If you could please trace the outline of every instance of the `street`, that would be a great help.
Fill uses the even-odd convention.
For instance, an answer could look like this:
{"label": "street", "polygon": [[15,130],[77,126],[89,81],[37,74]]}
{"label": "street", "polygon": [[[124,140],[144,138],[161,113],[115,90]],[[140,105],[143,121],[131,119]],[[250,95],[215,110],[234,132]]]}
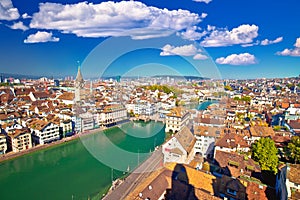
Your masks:
{"label": "street", "polygon": [[108,200],[125,199],[127,195],[137,187],[144,179],[148,177],[151,172],[156,170],[162,167],[163,165],[163,156],[161,147],[160,147],[155,151],[154,151],[150,157],[132,172],[122,183],[113,190],[108,193],[103,199]]}

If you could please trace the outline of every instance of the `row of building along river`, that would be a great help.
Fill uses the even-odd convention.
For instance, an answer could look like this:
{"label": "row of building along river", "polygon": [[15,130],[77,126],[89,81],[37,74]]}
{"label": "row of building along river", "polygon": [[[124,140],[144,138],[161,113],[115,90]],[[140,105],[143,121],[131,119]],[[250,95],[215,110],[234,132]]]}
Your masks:
{"label": "row of building along river", "polygon": [[78,139],[72,141],[24,155],[15,159],[6,161],[0,163],[0,199],[8,199],[12,200],[17,199],[29,200],[36,199],[50,200],[87,199],[99,198],[105,193],[111,185],[112,180],[125,176],[147,158],[154,149],[165,141],[164,123],[152,122],[131,122],[100,132],[82,136]]}

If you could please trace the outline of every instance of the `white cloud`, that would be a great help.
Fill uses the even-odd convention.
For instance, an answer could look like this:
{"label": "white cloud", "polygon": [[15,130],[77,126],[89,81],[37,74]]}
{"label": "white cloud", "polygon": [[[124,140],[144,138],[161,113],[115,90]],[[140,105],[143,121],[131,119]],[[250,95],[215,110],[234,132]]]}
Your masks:
{"label": "white cloud", "polygon": [[59,40],[59,38],[55,37],[52,36],[52,33],[50,33],[42,31],[38,31],[37,33],[29,35],[24,41],[24,43],[33,43],[50,42],[58,42]]}
{"label": "white cloud", "polygon": [[300,37],[298,38],[297,38],[295,43],[294,46],[296,48],[291,49],[287,49],[287,48],[280,52],[275,53],[278,55],[285,56],[290,56],[299,57],[300,55]]}
{"label": "white cloud", "polygon": [[22,14],[22,18],[25,19],[31,18],[32,17],[27,14],[27,13],[23,13],[25,14]]}
{"label": "white cloud", "polygon": [[215,26],[207,25],[207,31],[211,31],[216,30],[216,27]]}
{"label": "white cloud", "polygon": [[192,26],[194,27],[190,27],[185,30],[185,31],[180,33],[180,35],[183,39],[192,40],[192,41],[201,39],[203,36],[207,35],[208,32],[207,31],[199,32],[197,31],[201,31],[199,30],[201,29],[196,26]]}
{"label": "white cloud", "polygon": [[201,53],[202,51],[201,49],[197,49],[193,44],[188,45],[178,46],[176,47],[169,44],[167,44],[162,48],[162,52],[159,54],[162,56],[171,56],[175,55],[184,56],[193,56],[193,59],[198,60],[205,60],[209,57]]}
{"label": "white cloud", "polygon": [[159,54],[162,56],[178,55],[183,56],[191,56],[195,55],[198,51],[196,47],[193,44],[180,46],[176,47],[168,44],[162,48],[163,51]]}
{"label": "white cloud", "polygon": [[19,21],[21,22],[17,22],[10,26],[8,26],[12,29],[17,30],[19,29],[25,31],[29,29],[28,27],[23,24],[23,22]]}
{"label": "white cloud", "polygon": [[297,48],[300,48],[300,38],[297,38],[296,41],[297,42],[293,45]]}
{"label": "white cloud", "polygon": [[115,2],[109,1],[97,4],[82,2],[75,4],[69,4],[65,5],[57,3],[40,3],[39,8],[39,12],[33,14],[30,26],[32,28],[52,30],[58,30],[64,33],[72,33],[82,37],[97,37],[120,36],[130,36],[134,39],[143,39],[167,36],[177,32],[185,30],[197,24],[202,20],[200,16],[187,10],[180,9],[171,11],[167,9],[162,9],[146,5],[137,1],[127,1]]}
{"label": "white cloud", "polygon": [[237,65],[245,65],[254,64],[256,63],[256,59],[254,55],[247,53],[244,53],[240,54],[232,54],[226,57],[227,58],[223,57],[217,58],[216,61],[218,64],[222,64]]}
{"label": "white cloud", "polygon": [[260,41],[258,40],[253,43],[242,44],[241,46],[244,47],[256,46],[260,44]]}
{"label": "white cloud", "polygon": [[194,55],[193,59],[196,60],[204,60],[208,59],[208,56],[201,54],[197,53],[199,54]]}
{"label": "white cloud", "polygon": [[19,18],[20,16],[18,9],[13,7],[12,1],[10,0],[1,0],[0,3],[0,20],[14,20]]}
{"label": "white cloud", "polygon": [[234,28],[231,30],[226,29],[228,28],[218,29],[213,26],[208,26],[207,30],[212,32],[208,35],[210,36],[205,37],[203,41],[201,43],[202,46],[207,47],[212,47],[229,46],[239,44],[247,44],[252,43],[254,38],[258,37],[258,31],[259,27],[255,25],[243,24],[236,28]]}
{"label": "white cloud", "polygon": [[211,2],[213,0],[194,0],[192,1],[199,2],[203,2],[207,4]]}
{"label": "white cloud", "polygon": [[262,41],[261,42],[260,44],[264,46],[277,43],[281,42],[283,39],[283,37],[279,37],[274,40],[270,40],[266,39]]}
{"label": "white cloud", "polygon": [[282,41],[283,39],[283,37],[279,37],[274,40],[265,39],[261,41],[257,40],[256,41],[252,43],[242,44],[241,46],[243,47],[247,47],[260,45],[265,46],[278,43]]}
{"label": "white cloud", "polygon": [[202,19],[206,18],[208,14],[206,13],[202,13],[201,16]]}

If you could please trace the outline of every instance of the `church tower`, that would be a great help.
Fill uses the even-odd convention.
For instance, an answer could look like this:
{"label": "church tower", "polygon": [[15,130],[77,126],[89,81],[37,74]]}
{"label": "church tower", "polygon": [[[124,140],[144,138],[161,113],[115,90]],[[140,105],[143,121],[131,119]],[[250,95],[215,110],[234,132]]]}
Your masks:
{"label": "church tower", "polygon": [[77,75],[75,81],[75,103],[80,102],[81,100],[81,92],[84,86],[84,80],[82,76],[80,67],[79,65]]}

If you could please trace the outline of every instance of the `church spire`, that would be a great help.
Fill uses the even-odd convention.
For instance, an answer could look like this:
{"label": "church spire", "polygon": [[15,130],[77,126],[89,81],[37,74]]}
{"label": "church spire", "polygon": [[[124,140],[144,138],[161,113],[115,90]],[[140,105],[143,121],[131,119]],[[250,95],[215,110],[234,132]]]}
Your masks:
{"label": "church spire", "polygon": [[[82,94],[81,90],[83,89],[84,85],[84,80],[81,73],[80,65],[78,65],[78,70],[77,75],[75,81],[75,102],[80,102],[81,100],[81,92]],[[79,61],[78,62],[79,64]]]}
{"label": "church spire", "polygon": [[[77,83],[84,83],[84,80],[81,73],[81,69],[80,64],[78,66],[78,70],[77,75],[75,81]],[[79,63],[79,61],[77,62]]]}

